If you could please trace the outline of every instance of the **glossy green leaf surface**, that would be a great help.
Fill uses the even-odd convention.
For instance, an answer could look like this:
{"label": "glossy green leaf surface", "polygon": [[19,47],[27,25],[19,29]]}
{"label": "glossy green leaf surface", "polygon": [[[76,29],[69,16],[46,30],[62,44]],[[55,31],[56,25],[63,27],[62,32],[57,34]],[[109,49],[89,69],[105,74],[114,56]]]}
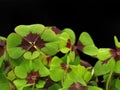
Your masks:
{"label": "glossy green leaf surface", "polygon": [[64,69],[63,71],[60,65],[62,62],[60,58],[56,57],[55,56],[52,60],[50,67],[50,78],[54,81],[58,81],[62,79],[63,79],[64,75]]}
{"label": "glossy green leaf surface", "polygon": [[83,52],[88,55],[93,56],[95,56],[98,52],[98,48],[92,45],[88,45],[90,46],[86,46],[83,48]]}
{"label": "glossy green leaf surface", "polygon": [[110,48],[100,48],[98,51],[97,57],[98,59],[103,61],[110,58],[112,55],[110,52]]}
{"label": "glossy green leaf surface", "polygon": [[120,48],[120,42],[119,42],[117,37],[115,35],[114,38],[115,46],[118,48]]}
{"label": "glossy green leaf surface", "polygon": [[76,39],[75,34],[72,29],[68,28],[64,28],[66,29],[63,29],[63,32],[69,33],[68,34],[72,43],[73,44],[74,44]]}
{"label": "glossy green leaf surface", "polygon": [[81,43],[85,46],[86,46],[90,45],[95,46],[93,41],[90,35],[86,32],[82,32],[80,35],[79,39]]}
{"label": "glossy green leaf surface", "polygon": [[108,73],[113,70],[115,65],[115,61],[114,58],[112,58],[106,63],[104,63],[100,61],[97,62],[94,67],[94,72],[96,73],[93,73],[97,76],[103,75]]}
{"label": "glossy green leaf surface", "polygon": [[40,34],[43,32],[45,27],[43,26],[45,25],[39,24],[34,24],[30,25],[20,25],[15,28],[15,32],[21,36],[25,36],[29,34],[30,32]]}

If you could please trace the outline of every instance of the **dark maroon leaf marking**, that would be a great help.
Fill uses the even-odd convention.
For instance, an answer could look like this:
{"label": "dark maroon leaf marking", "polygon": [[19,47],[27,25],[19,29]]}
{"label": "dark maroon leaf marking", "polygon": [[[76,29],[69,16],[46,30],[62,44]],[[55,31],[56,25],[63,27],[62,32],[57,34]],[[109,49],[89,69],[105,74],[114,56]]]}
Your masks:
{"label": "dark maroon leaf marking", "polygon": [[27,74],[26,81],[27,79],[27,84],[34,84],[38,83],[38,81],[40,77],[40,75],[38,71],[34,72],[36,71],[31,71],[31,72]]}
{"label": "dark maroon leaf marking", "polygon": [[47,43],[39,37],[38,38],[36,41],[35,45],[40,49],[44,47],[45,47],[45,43]]}
{"label": "dark maroon leaf marking", "polygon": [[119,61],[120,59],[120,48],[116,48],[118,49],[110,49],[110,51],[109,51],[111,54],[111,56],[105,60],[101,62],[103,63],[101,64],[106,64],[112,57],[116,60],[114,61]]}
{"label": "dark maroon leaf marking", "polygon": [[40,36],[37,34],[33,34],[31,31],[29,34],[22,39],[22,43],[18,46],[25,50],[27,50],[33,52],[37,49],[34,48],[36,47],[40,49],[46,46],[45,45],[46,42],[42,40]]}
{"label": "dark maroon leaf marking", "polygon": [[63,32],[55,26],[52,26],[52,31],[53,31],[57,34],[59,34]]}
{"label": "dark maroon leaf marking", "polygon": [[112,57],[111,57],[107,59],[102,61],[102,64],[107,64],[108,62]]}
{"label": "dark maroon leaf marking", "polygon": [[23,48],[21,49],[28,50],[31,45],[30,44],[30,43],[23,38],[22,43],[18,46],[21,47]]}
{"label": "dark maroon leaf marking", "polygon": [[66,46],[67,48],[71,48],[72,46],[70,39],[67,40],[67,45]]}
{"label": "dark maroon leaf marking", "polygon": [[120,48],[115,49],[117,50],[111,49],[110,52],[112,54],[112,58],[113,56],[116,61],[120,60]]}
{"label": "dark maroon leaf marking", "polygon": [[9,61],[5,61],[4,64],[4,68],[5,70],[8,69],[9,65],[10,67],[10,62]]}
{"label": "dark maroon leaf marking", "polygon": [[0,57],[4,54],[6,43],[6,41],[2,40],[0,40]]}
{"label": "dark maroon leaf marking", "polygon": [[115,58],[116,61],[120,60],[120,48],[117,48]]}
{"label": "dark maroon leaf marking", "polygon": [[51,79],[48,75],[47,77],[41,77],[41,80],[44,80],[46,82],[44,86],[44,88],[47,88],[53,85],[55,82],[52,80]]}
{"label": "dark maroon leaf marking", "polygon": [[78,50],[82,51],[84,47],[84,45],[79,41],[78,40],[77,46]]}
{"label": "dark maroon leaf marking", "polygon": [[52,58],[53,57],[49,56],[45,59],[47,60],[47,64],[51,64],[50,63],[52,59]]}
{"label": "dark maroon leaf marking", "polygon": [[82,85],[79,83],[73,83],[69,88],[69,90],[87,90],[87,87]]}
{"label": "dark maroon leaf marking", "polygon": [[70,73],[72,69],[66,64],[65,63],[61,63],[61,68],[69,73],[69,71]]}
{"label": "dark maroon leaf marking", "polygon": [[80,65],[85,67],[86,68],[91,67],[93,66],[86,61],[82,61],[81,60]]}

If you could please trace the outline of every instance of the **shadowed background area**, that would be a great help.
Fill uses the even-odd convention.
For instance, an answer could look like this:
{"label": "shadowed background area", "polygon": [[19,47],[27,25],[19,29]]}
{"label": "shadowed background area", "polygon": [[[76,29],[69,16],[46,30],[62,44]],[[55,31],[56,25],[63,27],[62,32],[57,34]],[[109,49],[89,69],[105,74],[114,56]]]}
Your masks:
{"label": "shadowed background area", "polygon": [[[81,32],[86,31],[91,35],[94,40],[95,44],[99,47],[110,47],[114,48],[114,43],[113,36],[116,35],[120,41],[120,15],[119,4],[98,4],[94,2],[96,1],[88,2],[83,1],[81,2],[70,2],[69,0],[69,3],[61,2],[57,1],[57,0],[53,2],[49,0],[50,1],[44,0],[1,0],[0,3],[0,35],[2,36],[6,36],[6,38],[9,34],[9,33],[13,32],[15,27],[18,25],[23,24],[27,24],[25,25],[39,23],[46,25],[45,26],[49,25],[50,26],[55,26],[61,29],[63,29],[67,27],[73,29],[75,33],[77,38],[78,38]],[[89,56],[88,59],[93,61],[94,62]],[[87,57],[83,55],[83,59]]]}

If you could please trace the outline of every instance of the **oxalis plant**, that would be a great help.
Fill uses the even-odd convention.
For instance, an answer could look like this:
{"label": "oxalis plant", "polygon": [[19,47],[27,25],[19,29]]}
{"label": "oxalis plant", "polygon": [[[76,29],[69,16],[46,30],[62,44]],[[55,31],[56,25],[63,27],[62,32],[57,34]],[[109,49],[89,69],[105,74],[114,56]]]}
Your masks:
{"label": "oxalis plant", "polygon": [[[97,48],[88,32],[82,32],[79,37],[77,42],[76,39],[75,34],[72,29],[68,28],[61,30],[58,28],[54,26],[45,26],[41,24],[34,24],[30,25],[20,25],[15,28],[15,32],[10,33],[7,38],[2,36],[0,38],[0,90],[120,90],[120,43],[117,38],[118,37],[114,36],[115,45],[116,49],[108,48]],[[94,66],[90,64],[89,60],[82,60],[82,58],[80,58],[80,53],[78,52],[81,52],[87,56],[87,55],[97,59],[95,60],[97,60]]]}

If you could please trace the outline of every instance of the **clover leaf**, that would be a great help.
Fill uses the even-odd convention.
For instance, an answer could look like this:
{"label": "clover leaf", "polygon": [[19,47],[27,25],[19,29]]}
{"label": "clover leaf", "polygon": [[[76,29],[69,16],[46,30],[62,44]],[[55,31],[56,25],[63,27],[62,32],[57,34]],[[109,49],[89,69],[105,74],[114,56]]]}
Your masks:
{"label": "clover leaf", "polygon": [[[60,35],[57,36],[59,37],[59,41],[61,42],[59,43],[59,48],[60,48],[60,50],[62,53],[67,53],[70,50],[71,45],[67,46],[67,42],[69,42],[70,38],[67,32],[63,32],[63,33],[61,33]],[[69,44],[69,43],[68,43]],[[68,48],[69,47],[69,48]]]}
{"label": "clover leaf", "polygon": [[24,50],[20,47],[18,47],[22,41],[22,38],[18,35],[14,33],[12,33],[8,36],[7,41],[7,49],[8,53],[11,58],[16,59],[22,56],[25,52],[25,50]]}
{"label": "clover leaf", "polygon": [[111,58],[112,54],[110,51],[112,50],[109,48],[101,48],[99,49],[98,50],[97,57],[98,59],[103,61],[107,59]]}
{"label": "clover leaf", "polygon": [[[35,24],[31,25],[21,25],[16,27],[15,30],[16,33],[12,33],[8,36],[7,41],[7,49],[8,53],[11,58],[15,59],[19,58],[24,55],[25,58],[28,59],[34,59],[38,57],[39,56],[39,52],[41,52],[41,51],[48,55],[53,55],[57,53],[58,51],[58,47],[59,45],[56,33],[52,30],[52,27],[44,27],[43,25],[39,24]],[[29,53],[27,52],[28,50],[29,52]]]}
{"label": "clover leaf", "polygon": [[68,28],[63,29],[62,31],[67,33],[69,35],[71,43],[74,45],[75,44],[75,40],[76,40],[75,34],[72,29]]}
{"label": "clover leaf", "polygon": [[39,34],[43,33],[43,32],[45,28],[45,26],[41,24],[34,24],[30,25],[20,25],[16,27],[15,28],[15,32],[21,36],[24,37],[30,33],[31,32],[35,34]]}
{"label": "clover leaf", "polygon": [[58,81],[63,79],[64,75],[64,71],[61,67],[62,61],[61,59],[57,57],[53,57],[53,58],[51,62],[50,69],[50,78],[54,81]]}
{"label": "clover leaf", "polygon": [[114,58],[111,58],[109,61],[105,62],[99,61],[95,64],[94,69],[95,74],[94,72],[94,74],[97,76],[104,75],[108,73],[113,70],[114,70],[115,62]]}
{"label": "clover leaf", "polygon": [[[85,32],[82,32],[79,37],[77,44],[76,42],[76,38],[75,34],[73,30],[69,28],[65,28],[61,30],[55,26],[45,26],[41,24],[32,24],[30,25],[20,25],[16,27],[15,26],[14,32],[10,33],[7,38],[0,36],[0,88],[3,90],[9,90],[13,89],[20,90],[44,90],[42,89],[49,90],[101,90],[105,89],[106,90],[119,90],[120,76],[120,43],[117,37],[115,36],[114,35],[115,49],[109,48],[97,48],[92,38],[89,33]],[[90,60],[83,60],[80,56],[79,50],[80,51],[85,54],[97,59],[96,63],[95,63],[92,67],[91,62],[86,62]],[[102,87],[101,84],[106,84]]]}
{"label": "clover leaf", "polygon": [[70,86],[70,84],[72,84],[74,82],[79,82],[83,84],[84,85],[86,85],[86,81],[87,82],[91,79],[92,75],[92,72],[88,71],[87,68],[83,67],[85,66],[80,66],[80,64],[76,65],[78,66],[72,65],[67,66],[67,64],[63,63],[62,59],[58,58],[59,57],[54,57],[52,60],[50,67],[50,77],[52,80],[57,82],[58,81],[63,80],[63,86],[67,87],[65,86]]}
{"label": "clover leaf", "polygon": [[[45,85],[45,81],[41,81],[40,78],[43,77],[48,76],[49,75],[49,71],[42,63],[39,59],[36,59],[32,61],[26,60],[18,66],[15,67],[15,75],[19,78],[14,81],[14,82],[16,86],[16,87],[20,88],[19,87],[23,88],[21,90],[25,87],[27,86],[34,85],[35,84],[37,88],[41,88]],[[21,82],[22,84],[22,85],[18,82],[23,81]]]}
{"label": "clover leaf", "polygon": [[78,49],[84,53],[91,56],[96,56],[96,55],[98,51],[98,49],[95,45],[90,35],[86,32],[82,32],[80,35],[79,40],[77,44]]}

